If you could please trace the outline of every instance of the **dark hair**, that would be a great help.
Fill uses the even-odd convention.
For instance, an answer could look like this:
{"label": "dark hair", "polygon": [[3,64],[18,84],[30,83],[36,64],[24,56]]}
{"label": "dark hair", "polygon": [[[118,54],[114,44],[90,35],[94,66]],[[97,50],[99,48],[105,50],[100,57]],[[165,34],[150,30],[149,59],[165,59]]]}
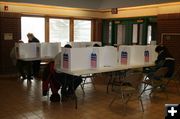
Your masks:
{"label": "dark hair", "polygon": [[160,51],[165,50],[165,47],[160,45],[158,45],[155,49],[155,51],[159,53]]}
{"label": "dark hair", "polygon": [[100,45],[96,43],[92,46],[95,47],[100,47]]}
{"label": "dark hair", "polygon": [[67,44],[63,47],[66,48],[71,48],[73,47],[69,44]]}

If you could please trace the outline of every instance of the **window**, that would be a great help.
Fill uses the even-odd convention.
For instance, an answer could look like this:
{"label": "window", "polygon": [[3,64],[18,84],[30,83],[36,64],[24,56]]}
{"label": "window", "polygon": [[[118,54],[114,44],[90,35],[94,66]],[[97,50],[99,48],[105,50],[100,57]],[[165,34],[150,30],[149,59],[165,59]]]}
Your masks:
{"label": "window", "polygon": [[74,42],[90,42],[91,40],[91,21],[89,20],[74,20]]}
{"label": "window", "polygon": [[45,18],[41,17],[21,17],[21,40],[26,43],[28,42],[27,33],[33,33],[36,38],[41,42],[45,42]]}
{"label": "window", "polygon": [[147,44],[151,44],[150,43],[152,39],[152,27],[153,26],[149,25],[148,26],[147,39]]}
{"label": "window", "polygon": [[120,44],[122,44],[120,45],[125,44],[125,29],[126,31],[125,27],[126,29],[125,25],[121,24],[119,24],[117,28],[118,29],[117,34],[117,42],[118,46]]}
{"label": "window", "polygon": [[70,20],[68,19],[58,19],[50,18],[49,23],[49,42],[61,42],[61,46],[63,46],[69,42],[70,40],[69,41],[70,37]]}
{"label": "window", "polygon": [[132,39],[132,44],[136,44],[137,46],[137,44],[141,45],[143,41],[142,40],[143,26],[143,24],[133,24],[133,28]]}
{"label": "window", "polygon": [[133,33],[132,42],[133,44],[137,44],[138,42],[138,24],[133,24]]}
{"label": "window", "polygon": [[108,43],[111,44],[112,38],[112,22],[109,22],[109,38]]}

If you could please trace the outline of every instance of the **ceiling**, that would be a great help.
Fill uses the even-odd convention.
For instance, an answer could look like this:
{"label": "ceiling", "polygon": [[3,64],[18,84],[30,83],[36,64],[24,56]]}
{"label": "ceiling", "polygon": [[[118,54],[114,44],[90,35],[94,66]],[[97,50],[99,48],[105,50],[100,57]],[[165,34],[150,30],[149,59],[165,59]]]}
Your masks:
{"label": "ceiling", "polygon": [[2,1],[7,2],[12,2],[27,3],[31,3],[47,5],[52,5],[64,7],[82,8],[91,9],[98,9],[100,10],[112,8],[119,8],[132,7],[146,5],[150,5],[164,3],[175,2],[179,2],[179,0],[4,0],[6,1],[2,0]]}

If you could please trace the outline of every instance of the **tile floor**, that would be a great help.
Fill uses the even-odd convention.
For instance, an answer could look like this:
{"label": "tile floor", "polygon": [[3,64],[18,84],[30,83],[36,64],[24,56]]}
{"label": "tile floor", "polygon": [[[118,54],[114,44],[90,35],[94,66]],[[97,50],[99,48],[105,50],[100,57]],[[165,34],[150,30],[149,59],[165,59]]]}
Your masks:
{"label": "tile floor", "polygon": [[158,96],[151,98],[147,95],[143,95],[143,101],[145,110],[146,111],[142,112],[139,102],[135,101],[128,103],[127,111],[125,115],[122,109],[122,104],[117,99],[110,108],[109,105],[114,95],[110,90],[109,94],[106,93],[106,87],[105,80],[101,78],[96,79],[95,82],[96,90],[91,84],[85,85],[85,91],[86,93],[83,97],[83,93],[80,87],[77,91],[78,101],[78,109],[74,108],[74,100],[68,100],[67,102],[63,102],[51,103],[48,97],[43,97],[41,90],[41,80],[32,80],[31,82],[26,80],[20,80],[14,77],[0,77],[0,119],[121,119],[119,118],[127,119],[164,119],[164,104],[169,103],[180,103],[180,95],[177,94],[177,90],[174,88],[169,88],[169,98],[167,99],[164,94],[158,94]]}

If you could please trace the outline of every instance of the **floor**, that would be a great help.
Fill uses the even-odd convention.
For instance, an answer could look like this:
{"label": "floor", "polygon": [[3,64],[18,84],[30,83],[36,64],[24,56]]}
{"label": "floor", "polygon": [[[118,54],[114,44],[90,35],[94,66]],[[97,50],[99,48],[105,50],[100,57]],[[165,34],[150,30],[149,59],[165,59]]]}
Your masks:
{"label": "floor", "polygon": [[105,78],[96,78],[95,83],[96,90],[91,84],[85,85],[85,96],[80,87],[77,91],[78,101],[78,109],[74,109],[75,105],[73,100],[69,100],[66,102],[61,103],[61,102],[54,103],[50,102],[49,97],[43,97],[41,89],[42,83],[40,79],[35,79],[31,81],[17,79],[16,77],[0,77],[0,119],[116,119],[120,118],[127,119],[163,119],[165,114],[165,103],[180,103],[180,96],[177,92],[176,88],[174,88],[173,83],[170,87],[168,91],[169,98],[167,99],[165,95],[160,93],[151,99],[146,93],[143,97],[143,102],[145,110],[146,111],[142,112],[140,105],[138,101],[133,101],[129,103],[125,114],[122,108],[122,104],[117,99],[110,107],[109,105],[114,95],[114,93],[110,91],[107,95],[106,90],[106,82]]}

